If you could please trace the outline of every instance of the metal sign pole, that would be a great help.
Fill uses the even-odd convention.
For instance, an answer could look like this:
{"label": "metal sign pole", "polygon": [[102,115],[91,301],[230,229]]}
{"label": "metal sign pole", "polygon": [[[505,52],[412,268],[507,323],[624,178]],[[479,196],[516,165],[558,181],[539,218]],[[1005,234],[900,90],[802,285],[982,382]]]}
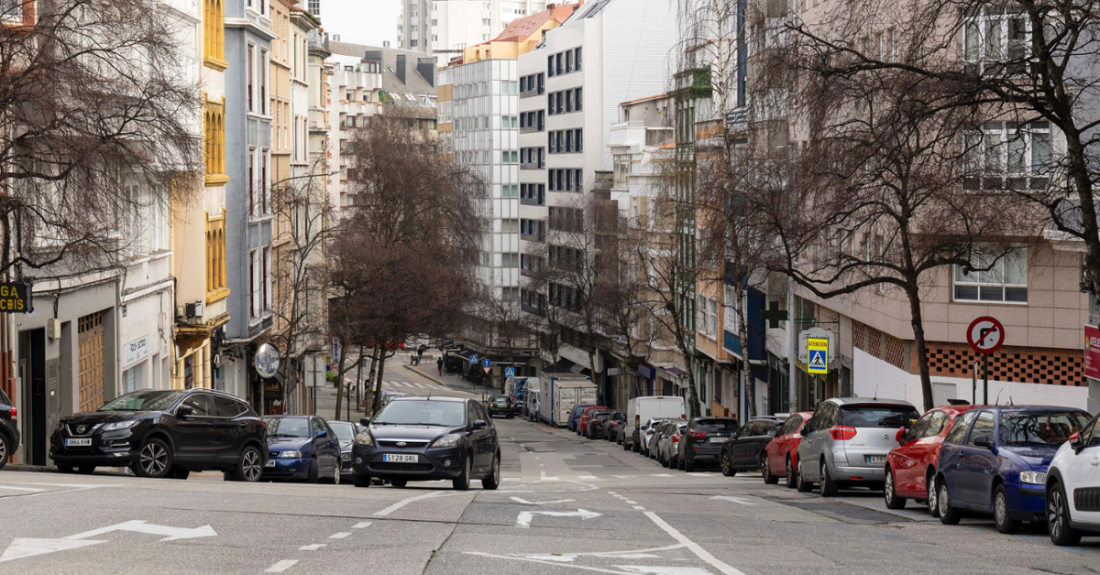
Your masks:
{"label": "metal sign pole", "polygon": [[986,405],[988,405],[988,358],[989,354],[983,354],[983,398]]}

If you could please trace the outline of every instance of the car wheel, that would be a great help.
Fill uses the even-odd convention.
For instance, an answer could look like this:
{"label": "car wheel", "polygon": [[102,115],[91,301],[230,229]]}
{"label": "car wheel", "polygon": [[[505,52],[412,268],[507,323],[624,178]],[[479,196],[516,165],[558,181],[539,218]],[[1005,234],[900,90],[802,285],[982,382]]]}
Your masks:
{"label": "car wheel", "polygon": [[1011,534],[1017,532],[1020,527],[1020,521],[1011,518],[1006,491],[1003,484],[997,486],[994,492],[994,515],[995,525],[998,531],[1003,534]]}
{"label": "car wheel", "polygon": [[821,464],[821,479],[820,490],[822,497],[835,497],[838,491],[838,486],[835,480],[832,479],[828,472],[827,463],[823,460]]}
{"label": "car wheel", "polygon": [[938,491],[935,487],[935,478],[934,474],[930,473],[926,480],[927,503],[931,516],[935,518],[939,517],[938,495]]}
{"label": "car wheel", "polygon": [[684,468],[685,472],[694,472],[695,468],[695,464],[693,460],[685,457]]}
{"label": "car wheel", "polygon": [[371,484],[371,477],[357,474],[352,474],[352,481],[354,486],[360,488],[368,488]]}
{"label": "car wheel", "polygon": [[790,456],[788,455],[785,461],[785,468],[786,472],[785,483],[788,488],[795,488],[798,484],[796,475],[792,461]]}
{"label": "car wheel", "polygon": [[937,498],[940,518],[941,522],[946,525],[955,525],[959,523],[961,519],[961,515],[959,511],[950,506],[949,492],[946,486],[946,482],[941,479],[937,483],[936,489],[938,494]]}
{"label": "car wheel", "polygon": [[391,485],[398,488],[403,488],[407,486],[407,479],[391,479],[390,482]]}
{"label": "car wheel", "polygon": [[500,477],[500,456],[496,455],[494,458],[491,470],[489,475],[483,479],[481,481],[483,489],[488,490],[493,490],[497,489],[501,482]]}
{"label": "car wheel", "polygon": [[57,467],[58,472],[63,473],[70,474],[74,472],[73,466],[64,464],[59,464],[55,467]]}
{"label": "car wheel", "polygon": [[629,451],[631,448],[630,444],[629,446],[625,441],[621,442],[620,442],[622,446],[624,451]]}
{"label": "car wheel", "polygon": [[465,463],[461,475],[453,480],[452,483],[453,489],[461,491],[465,491],[469,489],[472,466],[472,454],[467,454]]}
{"label": "car wheel", "polygon": [[678,457],[677,462],[677,469],[682,471],[685,470],[685,459],[683,458]]}
{"label": "car wheel", "polygon": [[631,448],[634,453],[639,453],[640,451],[640,447],[639,443],[636,441],[631,443]]}
{"label": "car wheel", "polygon": [[339,485],[341,481],[341,471],[342,467],[339,460],[334,468],[333,473],[332,483],[335,485]]}
{"label": "car wheel", "polygon": [[761,468],[764,481],[766,484],[773,485],[778,483],[779,477],[772,474],[770,470],[770,465],[768,457],[766,453],[761,455]]}
{"label": "car wheel", "polygon": [[906,499],[898,497],[896,493],[894,478],[894,474],[891,468],[887,467],[885,470],[885,477],[883,490],[885,506],[889,509],[896,510],[905,508],[906,503]]}
{"label": "car wheel", "polygon": [[1052,542],[1059,546],[1069,546],[1078,544],[1083,534],[1079,530],[1072,528],[1070,523],[1071,519],[1064,490],[1060,482],[1054,482],[1047,491],[1046,501],[1047,505],[1048,531]]}
{"label": "car wheel", "polygon": [[6,466],[8,458],[10,454],[9,440],[7,436],[0,432],[0,471]]}
{"label": "car wheel", "polygon": [[802,467],[802,462],[798,463],[797,486],[797,491],[805,493],[813,490],[813,484],[805,480],[804,473]]}
{"label": "car wheel", "polygon": [[736,470],[733,469],[730,462],[728,453],[726,451],[722,451],[720,457],[720,468],[723,475],[728,477],[736,475]]}
{"label": "car wheel", "polygon": [[307,483],[317,483],[319,479],[319,464],[316,458],[312,458],[310,464],[306,479]]}
{"label": "car wheel", "polygon": [[190,470],[180,467],[174,467],[171,471],[168,476],[175,479],[186,480],[189,476]]}
{"label": "car wheel", "polygon": [[89,475],[93,473],[97,466],[91,465],[84,465],[78,467],[78,472],[81,474]]}
{"label": "car wheel", "polygon": [[254,482],[259,481],[262,473],[263,465],[263,460],[261,452],[255,446],[246,446],[240,453],[237,465],[233,471],[233,477],[235,481]]}
{"label": "car wheel", "polygon": [[170,448],[163,440],[156,438],[151,438],[139,449],[139,458],[132,466],[132,471],[140,477],[155,478],[163,478],[169,473],[173,458]]}

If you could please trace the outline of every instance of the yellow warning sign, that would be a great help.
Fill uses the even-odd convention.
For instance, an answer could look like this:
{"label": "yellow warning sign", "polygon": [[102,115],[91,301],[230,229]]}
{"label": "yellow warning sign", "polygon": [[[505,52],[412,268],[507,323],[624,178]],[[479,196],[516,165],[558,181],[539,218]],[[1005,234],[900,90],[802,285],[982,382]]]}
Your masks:
{"label": "yellow warning sign", "polygon": [[811,374],[819,374],[826,375],[828,372],[828,355],[829,341],[825,338],[808,338],[806,347],[808,352],[807,371]]}

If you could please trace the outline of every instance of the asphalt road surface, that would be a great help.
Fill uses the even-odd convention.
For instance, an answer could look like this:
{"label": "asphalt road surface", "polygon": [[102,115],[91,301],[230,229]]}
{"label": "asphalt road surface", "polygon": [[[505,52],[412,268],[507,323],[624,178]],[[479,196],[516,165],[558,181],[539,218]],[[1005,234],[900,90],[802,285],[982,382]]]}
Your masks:
{"label": "asphalt road surface", "polygon": [[1096,573],[1100,568],[1100,538],[1089,538],[1078,548],[1055,548],[1041,529],[1027,528],[1017,536],[998,535],[990,521],[965,520],[961,526],[946,527],[931,519],[923,506],[911,502],[906,510],[888,513],[878,492],[852,491],[830,499],[764,483],[756,473],[727,478],[711,469],[689,474],[667,469],[610,443],[590,440],[522,420],[495,420],[502,442],[504,484],[497,491],[482,491],[477,481],[468,492],[452,492],[449,482],[410,483],[407,488],[275,483],[246,484],[223,481],[220,473],[192,474],[188,481],[142,479],[108,470],[88,476],[9,471],[0,472],[0,573],[43,574],[141,573],[148,574],[241,573],[435,575],[535,573],[557,575],[592,573],[680,575],[725,574],[1040,573]]}

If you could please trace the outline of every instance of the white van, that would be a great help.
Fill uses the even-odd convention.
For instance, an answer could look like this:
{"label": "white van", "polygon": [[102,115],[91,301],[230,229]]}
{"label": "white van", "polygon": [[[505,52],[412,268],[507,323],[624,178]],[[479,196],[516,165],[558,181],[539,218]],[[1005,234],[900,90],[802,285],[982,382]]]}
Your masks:
{"label": "white van", "polygon": [[628,403],[627,418],[623,444],[624,449],[637,451],[641,446],[636,443],[638,428],[644,425],[652,419],[677,419],[686,420],[686,405],[683,397],[676,396],[647,396],[630,399]]}

